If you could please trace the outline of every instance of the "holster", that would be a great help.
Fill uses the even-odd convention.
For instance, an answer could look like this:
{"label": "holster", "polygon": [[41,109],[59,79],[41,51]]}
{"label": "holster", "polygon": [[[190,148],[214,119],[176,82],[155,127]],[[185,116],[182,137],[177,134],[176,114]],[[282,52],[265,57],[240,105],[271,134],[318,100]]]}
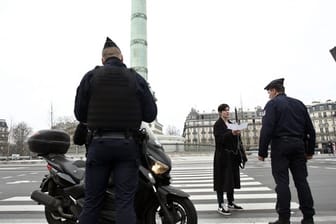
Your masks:
{"label": "holster", "polygon": [[79,145],[83,145],[87,143],[87,139],[88,131],[87,125],[81,122],[77,125],[77,126],[74,133],[73,140],[74,144]]}

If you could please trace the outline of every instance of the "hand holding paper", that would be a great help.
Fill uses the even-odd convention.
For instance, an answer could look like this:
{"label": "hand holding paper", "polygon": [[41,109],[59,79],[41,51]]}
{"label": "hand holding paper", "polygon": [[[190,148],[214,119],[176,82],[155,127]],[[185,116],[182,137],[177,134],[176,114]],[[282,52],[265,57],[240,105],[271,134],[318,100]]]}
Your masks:
{"label": "hand holding paper", "polygon": [[235,130],[239,130],[239,131],[247,128],[248,123],[243,123],[239,124],[235,123],[229,123],[228,125],[227,123],[228,129]]}

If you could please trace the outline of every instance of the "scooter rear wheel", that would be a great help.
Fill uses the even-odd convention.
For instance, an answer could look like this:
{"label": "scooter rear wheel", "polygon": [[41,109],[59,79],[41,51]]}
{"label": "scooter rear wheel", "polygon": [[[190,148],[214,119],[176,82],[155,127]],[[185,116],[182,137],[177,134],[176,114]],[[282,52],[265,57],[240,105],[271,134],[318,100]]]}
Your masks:
{"label": "scooter rear wheel", "polygon": [[[45,207],[45,216],[48,223],[49,224],[75,224],[76,222],[76,221],[71,219],[67,219],[62,217],[56,212],[47,207]],[[62,202],[65,200],[63,196],[62,195],[62,190],[58,189],[56,184],[52,181],[50,181],[48,185],[48,194],[62,201]],[[66,213],[69,211],[65,211]]]}
{"label": "scooter rear wheel", "polygon": [[74,224],[77,222],[73,220],[70,220],[59,217],[52,212],[46,207],[45,208],[45,216],[48,223],[49,224]]}
{"label": "scooter rear wheel", "polygon": [[[169,199],[168,197],[168,203],[167,207],[169,211],[174,218],[174,224],[197,224],[197,215],[196,210],[194,206],[191,201],[187,198],[174,197],[170,197]],[[161,208],[157,203],[153,203],[147,211],[145,215],[145,222],[143,223],[150,224],[171,224],[166,222],[164,219],[163,212],[162,213]]]}

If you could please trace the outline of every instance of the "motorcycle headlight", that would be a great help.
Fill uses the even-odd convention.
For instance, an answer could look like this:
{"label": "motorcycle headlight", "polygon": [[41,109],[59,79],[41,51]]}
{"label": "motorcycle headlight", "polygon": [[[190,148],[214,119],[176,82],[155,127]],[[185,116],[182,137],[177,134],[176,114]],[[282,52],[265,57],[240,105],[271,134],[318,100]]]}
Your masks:
{"label": "motorcycle headlight", "polygon": [[151,168],[152,171],[156,174],[163,174],[169,170],[169,167],[165,164],[161,162],[157,161],[155,161]]}

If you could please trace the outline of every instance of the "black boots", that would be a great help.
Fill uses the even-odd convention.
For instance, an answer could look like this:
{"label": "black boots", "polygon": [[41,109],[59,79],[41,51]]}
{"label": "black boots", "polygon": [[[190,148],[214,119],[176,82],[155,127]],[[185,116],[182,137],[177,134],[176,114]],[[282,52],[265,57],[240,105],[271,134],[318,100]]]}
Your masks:
{"label": "black boots", "polygon": [[301,224],[314,224],[314,222],[313,218],[304,218],[301,220]]}
{"label": "black boots", "polygon": [[279,218],[279,219],[273,222],[269,222],[269,224],[290,224],[290,223],[289,219],[285,219]]}
{"label": "black boots", "polygon": [[[290,224],[290,223],[289,219],[285,219],[279,218],[279,219],[273,222],[269,222],[269,224]],[[314,224],[314,222],[313,218],[305,218],[301,220],[301,224]]]}

